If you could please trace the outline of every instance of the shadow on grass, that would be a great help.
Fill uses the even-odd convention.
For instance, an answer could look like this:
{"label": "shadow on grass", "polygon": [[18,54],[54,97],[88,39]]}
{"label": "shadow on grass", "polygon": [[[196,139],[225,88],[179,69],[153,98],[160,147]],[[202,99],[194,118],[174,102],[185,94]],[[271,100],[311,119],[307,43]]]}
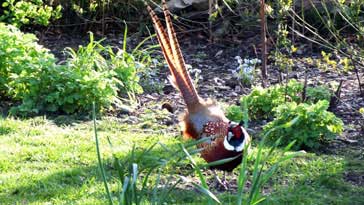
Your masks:
{"label": "shadow on grass", "polygon": [[40,178],[34,175],[35,180],[31,175],[25,183],[23,178],[21,184],[14,186],[14,188],[8,191],[8,195],[4,197],[1,201],[12,202],[8,204],[13,204],[21,202],[30,203],[37,203],[43,202],[50,201],[56,198],[62,199],[66,200],[74,198],[81,198],[83,194],[87,194],[87,187],[93,185],[99,181],[97,166],[87,166],[83,167],[78,167],[64,170],[60,171],[56,171],[46,176]]}
{"label": "shadow on grass", "polygon": [[283,178],[277,176],[275,179],[274,192],[270,194],[264,204],[322,204],[359,205],[364,204],[364,187],[359,184],[351,183],[346,179],[348,173],[354,170],[364,173],[364,164],[361,162],[353,161],[352,156],[343,155],[338,155],[312,154],[312,155],[297,159],[288,166],[292,166],[296,168],[283,167],[284,171],[280,174]]}
{"label": "shadow on grass", "polygon": [[330,204],[347,205],[360,205],[364,204],[364,198],[362,197],[364,193],[364,187],[354,186],[344,181],[342,173],[335,173],[333,174],[323,173],[315,177],[304,177],[302,180],[298,180],[293,186],[287,186],[281,185],[277,191],[269,195],[266,200],[263,204],[309,204],[326,205]]}
{"label": "shadow on grass", "polygon": [[[95,161],[95,164],[89,165],[81,165],[69,169],[61,170],[57,170],[43,177],[31,176],[26,181],[22,179],[20,184],[16,184],[10,189],[4,195],[0,194],[0,201],[6,202],[10,204],[21,203],[40,203],[57,201],[62,204],[74,202],[82,200],[86,198],[93,198],[94,202],[105,204],[107,203],[105,191],[98,165]],[[134,157],[133,163],[137,163],[141,170],[141,177],[146,173],[141,169],[152,167],[160,163],[163,158],[170,157],[174,154],[169,152],[161,146],[157,146],[149,152],[147,156],[138,158],[143,155],[146,149],[136,148],[133,157],[130,152],[122,156],[122,160],[127,160]],[[203,197],[190,186],[178,186],[170,191],[166,198],[161,199],[169,204],[176,203],[194,203],[203,200]],[[168,177],[172,172],[178,172],[179,168],[181,172],[188,172],[189,166],[182,167],[177,168],[175,164],[171,163],[165,167],[161,167],[161,175],[160,184],[147,189],[143,194],[143,198],[147,201],[155,195],[166,191],[172,182]],[[108,182],[114,197],[120,195],[118,186],[117,171],[112,158],[109,158],[104,161]],[[150,179],[150,183],[155,183],[157,176],[156,172]],[[172,180],[177,180],[177,177],[173,177]],[[126,170],[129,167],[121,167]]]}

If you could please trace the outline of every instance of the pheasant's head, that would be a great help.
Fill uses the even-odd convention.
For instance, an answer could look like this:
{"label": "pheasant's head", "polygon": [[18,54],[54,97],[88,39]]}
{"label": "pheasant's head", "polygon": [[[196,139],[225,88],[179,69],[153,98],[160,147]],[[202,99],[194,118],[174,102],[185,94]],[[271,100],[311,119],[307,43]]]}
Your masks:
{"label": "pheasant's head", "polygon": [[224,148],[230,151],[241,152],[244,148],[247,140],[246,139],[250,136],[246,136],[247,134],[243,127],[242,126],[243,123],[241,122],[238,124],[234,122],[229,122],[229,126],[227,132],[227,134],[224,139]]}

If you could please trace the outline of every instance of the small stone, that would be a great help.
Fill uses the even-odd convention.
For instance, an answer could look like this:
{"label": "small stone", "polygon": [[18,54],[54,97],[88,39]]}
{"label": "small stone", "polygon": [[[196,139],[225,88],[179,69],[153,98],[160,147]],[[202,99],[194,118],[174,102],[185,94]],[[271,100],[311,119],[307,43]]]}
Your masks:
{"label": "small stone", "polygon": [[223,52],[223,50],[219,50],[215,55],[215,57],[216,57],[220,56]]}

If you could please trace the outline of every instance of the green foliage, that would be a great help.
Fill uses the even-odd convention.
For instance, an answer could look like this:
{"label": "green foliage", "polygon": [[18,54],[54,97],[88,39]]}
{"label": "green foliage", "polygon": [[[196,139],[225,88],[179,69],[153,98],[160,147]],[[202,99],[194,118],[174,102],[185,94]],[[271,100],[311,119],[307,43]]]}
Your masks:
{"label": "green foliage", "polygon": [[258,87],[254,88],[250,94],[241,98],[242,107],[234,106],[227,108],[227,117],[232,120],[239,121],[243,119],[243,109],[249,109],[249,116],[253,119],[259,119],[263,118],[267,119],[275,117],[273,121],[267,124],[264,128],[265,133],[269,132],[269,138],[274,142],[280,137],[282,137],[280,144],[285,146],[296,140],[295,149],[303,148],[316,149],[321,143],[333,138],[336,134],[340,134],[343,129],[343,122],[332,113],[327,111],[330,99],[332,94],[326,86],[307,87],[306,94],[306,103],[301,103],[303,84],[291,79],[287,85],[276,85],[266,89]]}
{"label": "green foliage", "polygon": [[265,133],[276,127],[281,127],[270,132],[268,136],[273,141],[274,141],[281,137],[280,145],[287,145],[293,141],[297,141],[293,147],[295,149],[317,149],[323,143],[332,139],[343,131],[343,122],[332,113],[327,110],[329,103],[325,100],[321,100],[316,103],[311,105],[304,103],[298,104],[294,102],[285,103],[275,108],[275,119],[263,128]]}
{"label": "green foliage", "polygon": [[[244,106],[244,100],[246,100],[247,108],[251,119],[268,119],[272,117],[274,113],[274,108],[286,102],[293,102],[300,103],[302,100],[302,95],[304,84],[292,79],[286,85],[282,85],[278,84],[265,89],[258,87],[253,88],[250,94],[241,98],[242,109]],[[318,86],[316,87],[307,87],[306,93],[306,97],[305,102],[310,103],[315,103],[321,100],[325,100],[329,101],[332,94],[329,88],[325,86]],[[234,117],[234,114],[230,115]],[[234,111],[235,113],[238,111]]]}
{"label": "green foliage", "polygon": [[42,79],[48,83],[52,83],[44,95],[44,99],[38,99],[39,102],[44,103],[44,102],[48,105],[46,111],[60,111],[68,113],[81,112],[86,112],[91,110],[93,101],[97,104],[98,108],[108,108],[113,103],[119,104],[120,103],[117,96],[119,81],[114,77],[116,73],[108,67],[107,61],[101,54],[103,48],[100,44],[100,42],[95,42],[91,34],[89,44],[86,46],[80,46],[77,52],[69,48],[67,52],[70,56],[65,65],[56,66],[57,70],[53,70],[54,73],[43,73]]}
{"label": "green foliage", "polygon": [[288,86],[282,85],[275,85],[265,89],[258,87],[253,88],[250,94],[242,97],[241,102],[245,100],[247,101],[248,110],[249,112],[249,116],[253,119],[268,118],[273,115],[273,109],[279,105],[285,102],[300,102],[301,98],[300,94],[303,89],[303,84],[295,80],[290,80],[287,85]]}
{"label": "green foliage", "polygon": [[139,84],[139,78],[137,74],[139,70],[143,70],[145,68],[145,64],[138,62],[133,54],[130,54],[125,51],[119,49],[118,48],[116,53],[115,54],[111,48],[109,48],[109,52],[110,60],[108,63],[109,64],[109,68],[115,72],[116,74],[115,78],[116,77],[121,83],[121,88],[120,88],[122,92],[132,94],[139,94],[143,92],[142,88]]}
{"label": "green foliage", "polygon": [[332,91],[326,86],[317,86],[315,87],[307,87],[306,94],[306,102],[311,103],[315,103],[319,101],[319,100],[323,100],[330,101],[332,95]]}
{"label": "green foliage", "polygon": [[1,4],[4,9],[4,15],[0,16],[0,20],[14,25],[18,27],[29,24],[47,26],[51,20],[56,20],[61,18],[61,9],[62,9],[61,5],[54,7],[50,5],[46,5],[42,0],[32,0],[28,1],[22,0],[7,0]]}
{"label": "green foliage", "polygon": [[24,34],[15,27],[10,25],[5,25],[4,23],[0,23],[0,95],[10,97],[13,99],[18,100],[24,99],[30,93],[38,92],[39,90],[35,85],[40,82],[39,76],[43,70],[51,70],[55,68],[56,59],[48,50],[36,43],[36,37],[31,34]]}
{"label": "green foliage", "polygon": [[108,108],[113,104],[120,105],[119,94],[132,96],[136,93],[141,93],[142,89],[138,83],[137,69],[142,68],[143,64],[137,61],[132,54],[128,54],[124,49],[114,53],[110,47],[103,47],[100,42],[94,41],[92,34],[90,36],[90,43],[86,46],[80,46],[77,52],[71,49],[66,50],[69,56],[65,64],[61,65],[56,64],[56,58],[46,49],[36,43],[36,37],[31,34],[24,34],[14,27],[0,23],[0,39],[1,43],[0,48],[0,96],[4,96],[13,100],[22,102],[19,106],[12,108],[12,113],[25,114],[44,112],[61,112],[70,113],[91,111],[92,102],[95,102],[99,109]]}
{"label": "green foliage", "polygon": [[243,112],[241,108],[239,107],[241,106],[233,105],[231,106],[229,106],[226,110],[226,114],[227,118],[233,121],[238,122],[242,120],[243,118]]}

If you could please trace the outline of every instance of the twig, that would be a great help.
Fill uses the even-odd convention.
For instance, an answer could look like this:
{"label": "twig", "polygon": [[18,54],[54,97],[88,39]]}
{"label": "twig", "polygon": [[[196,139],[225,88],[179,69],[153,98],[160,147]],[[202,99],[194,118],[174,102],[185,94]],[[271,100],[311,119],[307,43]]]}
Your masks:
{"label": "twig", "polygon": [[261,32],[262,50],[262,58],[262,65],[261,69],[262,75],[262,81],[263,87],[266,87],[266,81],[268,77],[267,68],[267,44],[266,31],[266,27],[265,8],[265,0],[261,0],[260,3],[260,10],[261,28]]}
{"label": "twig", "polygon": [[353,61],[353,59],[351,55],[351,60],[353,63],[354,67],[354,71],[355,71],[358,82],[360,94],[362,96],[364,96],[364,91],[362,89],[362,85],[360,79],[359,71],[357,67],[357,63]]}
{"label": "twig", "polygon": [[302,103],[306,101],[306,97],[307,87],[308,75],[306,70],[305,72],[304,87],[303,88],[302,97],[301,101]]}
{"label": "twig", "polygon": [[340,99],[342,85],[344,80],[342,79],[341,79],[338,87],[336,91],[332,97],[331,97],[329,106],[328,110],[332,111],[337,105],[339,103]]}

